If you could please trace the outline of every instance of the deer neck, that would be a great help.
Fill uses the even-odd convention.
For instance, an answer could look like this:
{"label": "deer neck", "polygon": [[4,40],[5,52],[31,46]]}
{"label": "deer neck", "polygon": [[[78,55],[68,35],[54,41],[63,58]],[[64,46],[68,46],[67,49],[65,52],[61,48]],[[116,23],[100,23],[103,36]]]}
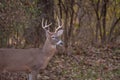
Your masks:
{"label": "deer neck", "polygon": [[52,45],[49,40],[50,39],[46,39],[46,41],[43,47],[43,52],[46,56],[50,57],[49,56],[55,55],[54,54],[56,51],[56,45]]}

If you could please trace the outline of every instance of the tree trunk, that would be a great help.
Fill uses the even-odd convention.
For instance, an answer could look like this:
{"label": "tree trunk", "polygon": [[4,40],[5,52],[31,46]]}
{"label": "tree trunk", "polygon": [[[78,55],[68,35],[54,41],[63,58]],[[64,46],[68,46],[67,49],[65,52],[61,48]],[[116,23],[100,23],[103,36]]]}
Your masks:
{"label": "tree trunk", "polygon": [[103,19],[102,17],[103,30],[103,35],[102,42],[103,44],[106,43],[106,18],[107,10],[107,6],[108,0],[103,0],[102,12],[103,14],[102,13]]}
{"label": "tree trunk", "polygon": [[108,42],[110,42],[111,41],[111,37],[115,28],[117,24],[120,20],[120,16],[118,19],[114,20],[113,24],[111,26],[108,38]]}

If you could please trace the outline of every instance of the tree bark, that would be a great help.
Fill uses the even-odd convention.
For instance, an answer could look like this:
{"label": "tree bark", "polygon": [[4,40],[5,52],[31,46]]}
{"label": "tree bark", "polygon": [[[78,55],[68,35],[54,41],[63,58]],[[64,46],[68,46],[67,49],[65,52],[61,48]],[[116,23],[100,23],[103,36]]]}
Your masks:
{"label": "tree bark", "polygon": [[101,13],[103,17],[102,20],[102,22],[103,26],[102,24],[103,28],[103,33],[102,42],[103,44],[106,43],[106,20],[107,10],[107,6],[108,0],[103,0],[102,13]]}
{"label": "tree bark", "polygon": [[108,38],[108,42],[112,41],[111,40],[111,37],[115,28],[117,24],[120,20],[120,16],[119,18],[115,20],[111,26]]}

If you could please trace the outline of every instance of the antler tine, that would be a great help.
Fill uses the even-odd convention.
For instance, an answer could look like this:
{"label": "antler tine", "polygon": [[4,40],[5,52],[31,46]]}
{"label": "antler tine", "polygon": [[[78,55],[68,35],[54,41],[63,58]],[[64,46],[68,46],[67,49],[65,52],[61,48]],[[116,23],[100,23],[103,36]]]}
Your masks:
{"label": "antler tine", "polygon": [[47,21],[46,19],[45,26],[45,27],[49,27],[49,26],[53,24],[51,23],[47,25]]}
{"label": "antler tine", "polygon": [[51,23],[47,25],[47,19],[45,22],[45,26],[43,22],[44,22],[44,19],[42,19],[42,28],[45,30],[47,30],[45,29],[51,25],[53,24]]}
{"label": "antler tine", "polygon": [[60,20],[58,18],[57,16],[58,26],[55,31],[56,33],[61,27],[62,29],[63,23],[61,26],[60,24]]}
{"label": "antler tine", "polygon": [[47,19],[45,22],[45,27],[47,24]]}
{"label": "antler tine", "polygon": [[43,26],[44,19],[43,17],[42,22],[42,27],[44,30],[44,26],[43,28],[44,24]]}
{"label": "antler tine", "polygon": [[57,15],[58,26],[60,26],[60,22],[58,17]]}

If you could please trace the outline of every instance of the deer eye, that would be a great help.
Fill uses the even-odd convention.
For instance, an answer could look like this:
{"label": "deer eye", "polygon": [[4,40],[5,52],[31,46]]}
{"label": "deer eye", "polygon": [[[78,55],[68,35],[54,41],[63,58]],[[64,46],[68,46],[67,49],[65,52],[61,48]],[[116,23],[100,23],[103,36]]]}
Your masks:
{"label": "deer eye", "polygon": [[57,37],[53,36],[50,38],[54,39]]}

